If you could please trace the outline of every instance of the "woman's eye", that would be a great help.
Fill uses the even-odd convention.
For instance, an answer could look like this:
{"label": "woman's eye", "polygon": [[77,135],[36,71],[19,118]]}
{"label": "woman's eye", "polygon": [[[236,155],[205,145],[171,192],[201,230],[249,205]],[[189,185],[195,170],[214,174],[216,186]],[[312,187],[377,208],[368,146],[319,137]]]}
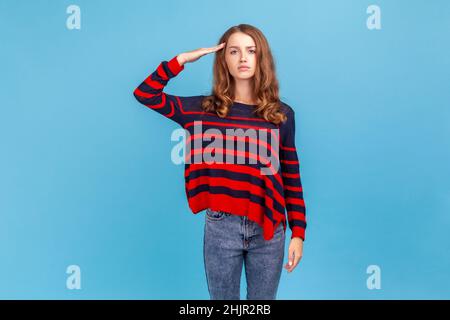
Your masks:
{"label": "woman's eye", "polygon": [[[230,54],[233,54],[237,52],[237,50],[234,50],[230,51]],[[257,51],[253,49],[248,50],[253,53],[254,53]]]}

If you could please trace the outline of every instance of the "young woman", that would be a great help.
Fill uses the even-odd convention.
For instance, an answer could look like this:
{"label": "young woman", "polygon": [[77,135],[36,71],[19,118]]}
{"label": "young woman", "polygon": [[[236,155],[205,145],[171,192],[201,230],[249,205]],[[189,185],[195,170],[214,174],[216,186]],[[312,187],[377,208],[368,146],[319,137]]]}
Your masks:
{"label": "young woman", "polygon": [[[139,102],[174,121],[184,128],[187,135],[186,141],[185,170],[186,193],[190,209],[195,214],[206,209],[204,235],[204,263],[208,288],[211,299],[240,299],[240,279],[244,263],[247,283],[247,299],[275,299],[284,259],[286,223],[285,208],[292,233],[288,253],[288,263],[284,266],[289,273],[296,267],[302,256],[306,225],[305,209],[295,139],[294,109],[279,99],[279,91],[274,62],[268,43],[261,31],[247,24],[241,24],[228,29],[221,38],[217,46],[199,49],[179,54],[168,61],[164,61],[134,90],[134,95]],[[215,52],[214,69],[214,85],[210,96],[201,95],[184,97],[167,94],[163,90],[169,80],[179,74],[187,63],[191,63],[203,56]]]}

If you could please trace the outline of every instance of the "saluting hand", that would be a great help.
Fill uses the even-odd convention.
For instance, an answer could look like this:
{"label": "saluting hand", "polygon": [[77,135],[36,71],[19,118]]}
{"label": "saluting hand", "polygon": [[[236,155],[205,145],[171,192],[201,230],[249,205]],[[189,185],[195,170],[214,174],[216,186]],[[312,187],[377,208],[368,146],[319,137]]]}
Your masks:
{"label": "saluting hand", "polygon": [[205,55],[210,53],[215,52],[225,47],[225,42],[224,42],[220,44],[212,47],[206,48],[201,48],[187,52],[182,53],[178,55],[177,54],[177,59],[180,65],[182,65],[189,62],[193,62],[197,60],[201,57]]}

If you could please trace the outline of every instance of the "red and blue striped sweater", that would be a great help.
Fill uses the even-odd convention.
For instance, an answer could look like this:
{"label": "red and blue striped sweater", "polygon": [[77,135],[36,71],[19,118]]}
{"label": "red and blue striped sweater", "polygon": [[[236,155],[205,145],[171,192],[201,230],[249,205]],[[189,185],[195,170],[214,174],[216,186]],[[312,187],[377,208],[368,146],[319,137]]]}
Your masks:
{"label": "red and blue striped sweater", "polygon": [[[194,215],[208,208],[213,210],[226,212],[247,217],[263,228],[264,240],[270,240],[279,224],[286,230],[285,210],[287,211],[288,223],[294,237],[305,239],[306,219],[298,156],[295,144],[295,129],[294,110],[282,101],[282,110],[287,116],[287,121],[276,125],[253,114],[254,106],[235,102],[227,116],[223,119],[214,113],[203,111],[201,105],[202,95],[185,97],[168,94],[163,91],[169,80],[178,75],[184,68],[174,56],[170,61],[162,61],[159,65],[134,91],[135,98],[144,105],[179,124],[186,131],[185,178],[185,188],[189,206]],[[246,148],[244,152],[237,150],[234,143],[236,135],[229,134],[227,129],[236,130],[241,129],[259,133],[256,140],[250,136],[244,136],[243,142]],[[226,157],[226,161],[198,161],[198,156],[213,156],[220,155]],[[269,170],[269,174],[262,174],[262,168]],[[260,154],[272,155],[269,160]],[[256,145],[259,149],[258,153],[253,152]],[[214,136],[214,148],[210,145]],[[270,161],[276,158],[276,164]],[[242,158],[248,160],[243,162]]]}

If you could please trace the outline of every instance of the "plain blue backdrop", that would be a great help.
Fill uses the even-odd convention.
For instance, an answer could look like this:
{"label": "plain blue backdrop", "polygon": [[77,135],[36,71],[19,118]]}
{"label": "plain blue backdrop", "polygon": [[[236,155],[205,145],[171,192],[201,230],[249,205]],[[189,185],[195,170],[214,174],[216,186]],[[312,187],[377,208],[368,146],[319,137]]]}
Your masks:
{"label": "plain blue backdrop", "polygon": [[[230,26],[246,22],[260,28],[269,40],[276,62],[282,99],[296,110],[296,142],[300,157],[308,225],[302,261],[292,273],[283,272],[278,293],[278,299],[383,299],[450,298],[450,128],[450,1],[366,1],[358,0],[260,1],[82,1],[0,1],[0,148],[0,299],[209,299],[202,256],[204,212],[194,216],[187,205],[182,166],[171,163],[170,152],[174,145],[169,136],[178,125],[136,102],[133,90],[162,62],[184,51],[216,45],[220,37]],[[210,93],[213,55],[208,55],[187,66],[166,88],[167,93],[185,96]],[[81,269],[81,290],[66,289],[66,267],[77,264]],[[66,8],[73,3],[81,8],[81,30],[68,30]],[[373,3],[381,8],[381,30],[368,30],[366,8]],[[366,268],[372,264],[381,268],[381,290],[368,290]],[[242,278],[242,294],[245,298],[245,277]]]}

